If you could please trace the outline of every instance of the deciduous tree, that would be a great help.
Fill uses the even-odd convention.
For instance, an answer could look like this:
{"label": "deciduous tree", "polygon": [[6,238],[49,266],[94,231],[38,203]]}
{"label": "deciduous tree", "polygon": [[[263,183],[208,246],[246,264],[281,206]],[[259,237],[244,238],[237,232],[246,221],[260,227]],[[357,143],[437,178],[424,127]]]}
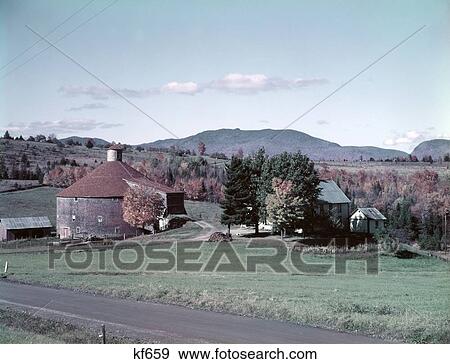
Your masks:
{"label": "deciduous tree", "polygon": [[123,205],[123,220],[133,226],[144,229],[148,225],[153,226],[156,231],[157,229],[157,223],[164,213],[165,205],[162,196],[149,187],[138,185],[129,188],[124,196]]}

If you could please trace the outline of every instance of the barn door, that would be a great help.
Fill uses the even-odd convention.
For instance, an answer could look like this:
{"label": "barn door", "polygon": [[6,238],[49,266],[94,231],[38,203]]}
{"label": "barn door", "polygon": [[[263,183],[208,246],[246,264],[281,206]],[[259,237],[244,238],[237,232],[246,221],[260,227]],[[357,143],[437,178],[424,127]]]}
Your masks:
{"label": "barn door", "polygon": [[60,235],[61,239],[65,239],[70,237],[70,228],[68,227],[63,227],[61,230]]}

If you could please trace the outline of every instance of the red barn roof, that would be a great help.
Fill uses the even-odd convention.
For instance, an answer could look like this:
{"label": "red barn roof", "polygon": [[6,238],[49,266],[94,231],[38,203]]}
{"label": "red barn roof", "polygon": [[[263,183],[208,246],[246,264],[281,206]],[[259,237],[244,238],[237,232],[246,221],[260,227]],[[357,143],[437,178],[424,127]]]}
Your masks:
{"label": "red barn roof", "polygon": [[100,165],[92,172],[59,193],[56,197],[66,197],[70,198],[81,197],[95,197],[99,198],[118,197],[123,197],[129,186],[128,182],[150,187],[160,192],[167,193],[179,192],[169,187],[152,181],[132,167],[120,161],[110,161]]}

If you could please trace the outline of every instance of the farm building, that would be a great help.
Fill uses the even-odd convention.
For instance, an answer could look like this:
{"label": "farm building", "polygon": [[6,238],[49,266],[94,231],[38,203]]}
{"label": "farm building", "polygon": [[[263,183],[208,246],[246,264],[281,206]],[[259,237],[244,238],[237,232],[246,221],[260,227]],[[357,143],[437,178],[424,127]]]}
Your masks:
{"label": "farm building", "polygon": [[39,217],[30,217],[8,218],[0,218],[0,241],[5,241],[21,239],[36,238],[48,236],[51,233],[52,225],[48,217],[44,216]]}
{"label": "farm building", "polygon": [[353,212],[350,218],[350,227],[352,232],[360,232],[364,233],[373,234],[376,230],[384,227],[384,223],[386,218],[378,209],[374,208],[359,208]]}
{"label": "farm building", "polygon": [[143,231],[137,229],[124,221],[122,215],[122,203],[124,195],[130,186],[138,185],[147,186],[163,196],[166,207],[164,215],[159,223],[164,227],[167,223],[167,216],[186,214],[184,203],[184,193],[154,182],[127,164],[122,161],[122,145],[114,145],[107,150],[107,161],[99,166],[92,172],[61,192],[57,196],[57,232],[61,238],[94,236],[101,237],[113,237],[130,236]]}
{"label": "farm building", "polygon": [[326,215],[331,215],[338,219],[344,229],[348,229],[351,205],[351,201],[333,180],[321,180],[319,186],[321,190],[318,199],[317,204],[316,213],[323,216]]}

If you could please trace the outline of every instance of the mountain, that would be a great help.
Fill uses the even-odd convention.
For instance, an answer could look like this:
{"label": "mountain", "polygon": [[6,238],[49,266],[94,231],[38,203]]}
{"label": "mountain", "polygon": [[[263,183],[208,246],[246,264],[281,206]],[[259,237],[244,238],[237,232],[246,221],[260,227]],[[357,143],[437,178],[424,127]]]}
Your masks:
{"label": "mountain", "polygon": [[411,154],[416,156],[419,159],[421,159],[426,156],[426,157],[431,155],[434,160],[436,160],[441,157],[442,159],[446,154],[450,154],[450,140],[446,139],[435,139],[431,140],[425,141],[416,146]]}
{"label": "mountain", "polygon": [[205,131],[195,135],[184,138],[159,140],[154,142],[142,144],[143,147],[162,148],[168,148],[175,146],[181,149],[197,150],[198,143],[203,142],[206,146],[206,152],[209,154],[216,152],[220,152],[230,156],[241,148],[245,154],[251,153],[263,146],[268,154],[273,155],[286,151],[291,152],[301,151],[314,160],[359,160],[361,157],[366,160],[373,158],[376,160],[383,159],[391,159],[397,157],[408,157],[408,154],[403,151],[366,146],[344,146],[318,138],[309,135],[305,133],[293,130],[275,130],[271,129],[257,130],[225,129]]}
{"label": "mountain", "polygon": [[78,142],[82,144],[83,145],[90,139],[93,141],[95,146],[102,147],[107,144],[111,144],[109,142],[103,139],[91,137],[86,137],[72,136],[70,137],[59,139],[64,143],[69,140],[73,140],[74,142]]}

